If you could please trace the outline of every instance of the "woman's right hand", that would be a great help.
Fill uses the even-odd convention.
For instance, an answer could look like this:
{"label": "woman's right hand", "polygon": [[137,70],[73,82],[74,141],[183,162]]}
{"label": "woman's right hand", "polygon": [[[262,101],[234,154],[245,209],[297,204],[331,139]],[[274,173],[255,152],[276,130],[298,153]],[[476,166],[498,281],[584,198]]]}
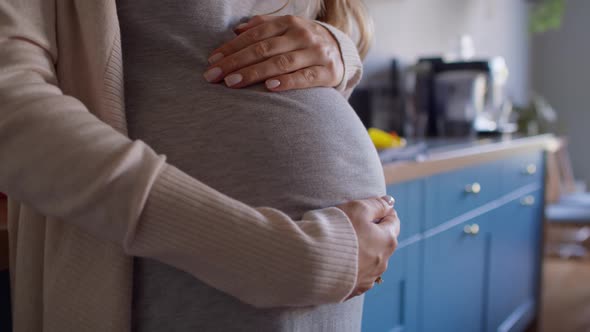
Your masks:
{"label": "woman's right hand", "polygon": [[375,198],[351,201],[337,207],[347,214],[357,234],[359,251],[358,256],[358,270],[357,281],[355,289],[351,294],[348,299],[363,294],[374,286],[376,280],[386,271],[389,258],[393,253],[397,247],[400,228],[400,221],[394,208],[393,209],[394,200],[389,196],[385,196],[380,198]]}

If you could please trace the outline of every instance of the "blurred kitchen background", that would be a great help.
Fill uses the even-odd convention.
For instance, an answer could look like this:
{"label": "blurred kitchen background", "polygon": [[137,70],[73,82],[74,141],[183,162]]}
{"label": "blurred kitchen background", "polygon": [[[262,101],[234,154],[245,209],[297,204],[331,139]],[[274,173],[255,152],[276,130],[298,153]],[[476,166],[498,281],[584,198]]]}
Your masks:
{"label": "blurred kitchen background", "polygon": [[[545,183],[546,195],[542,251],[540,323],[527,326],[530,330],[555,331],[590,331],[590,194],[585,193],[590,182],[590,155],[588,151],[590,116],[590,65],[590,0],[364,0],[374,20],[375,42],[364,62],[365,70],[362,82],[350,101],[372,136],[377,146],[401,146],[397,151],[382,148],[381,156],[384,163],[407,159],[416,160],[416,153],[427,152],[436,140],[463,142],[467,139],[476,140],[553,134],[560,142],[547,156]],[[562,203],[568,195],[575,196],[575,208],[563,209]],[[422,257],[427,267],[431,263],[427,255]],[[419,330],[429,330],[423,322]],[[521,326],[505,330],[522,330]],[[393,142],[387,134],[393,133]],[[408,326],[407,322],[396,326]],[[447,325],[440,330],[449,330]]]}
{"label": "blurred kitchen background", "polygon": [[[457,62],[463,60],[475,62],[503,59],[508,73],[503,93],[505,100],[515,106],[510,118],[516,122],[520,111],[529,117],[531,105],[542,103],[557,114],[554,122],[551,114],[540,113],[526,129],[528,134],[552,132],[569,138],[569,148],[573,169],[578,179],[590,184],[590,154],[586,153],[587,127],[590,121],[588,85],[590,81],[590,44],[588,34],[590,30],[590,0],[364,0],[374,21],[375,41],[364,63],[365,71],[362,82],[352,101],[365,121],[367,108],[371,114],[367,125],[399,131],[404,135],[404,121],[411,117],[417,98],[411,94],[416,92],[416,64],[420,59],[437,57]],[[467,60],[461,57],[462,46],[467,49]]]}

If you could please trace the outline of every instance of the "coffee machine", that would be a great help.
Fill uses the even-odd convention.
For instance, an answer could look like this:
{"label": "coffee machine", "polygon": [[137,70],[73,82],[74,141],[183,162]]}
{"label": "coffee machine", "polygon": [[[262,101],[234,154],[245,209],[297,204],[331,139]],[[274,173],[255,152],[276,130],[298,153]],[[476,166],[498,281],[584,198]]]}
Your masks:
{"label": "coffee machine", "polygon": [[485,104],[483,111],[476,119],[474,126],[479,135],[490,135],[508,133],[512,133],[516,131],[516,124],[512,122],[510,117],[512,113],[512,104],[506,94],[506,85],[509,75],[509,71],[506,63],[504,57],[493,57],[488,62],[489,70],[487,84]]}
{"label": "coffee machine", "polygon": [[446,61],[442,58],[421,58],[413,69],[415,76],[415,82],[413,106],[415,115],[413,113],[415,136],[424,137],[473,137],[479,134],[499,133],[508,121],[511,106],[507,101],[504,90],[508,75],[507,67],[503,58],[496,58],[481,60],[453,61]]}

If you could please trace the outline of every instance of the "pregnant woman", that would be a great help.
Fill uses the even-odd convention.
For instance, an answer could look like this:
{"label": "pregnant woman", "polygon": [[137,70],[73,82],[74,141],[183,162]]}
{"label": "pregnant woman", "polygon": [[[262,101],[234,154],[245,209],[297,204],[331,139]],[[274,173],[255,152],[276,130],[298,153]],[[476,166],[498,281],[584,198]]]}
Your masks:
{"label": "pregnant woman", "polygon": [[[247,21],[252,15],[268,13],[282,6],[280,13],[318,17],[318,7],[308,1],[215,1],[175,0],[164,3],[153,1],[25,1],[17,0],[0,4],[0,156],[0,189],[10,195],[9,220],[14,331],[329,331],[359,331],[362,308],[362,295],[382,273],[395,246],[400,223],[387,200],[376,198],[385,194],[381,164],[360,122],[339,91],[325,78],[342,68],[327,69],[299,62],[302,71],[254,72],[250,62],[230,55],[241,41],[271,38],[275,27],[284,27],[284,37],[296,21],[265,17]],[[285,41],[285,58],[302,59]],[[235,37],[234,28],[244,22],[237,32],[247,36],[217,48]],[[345,76],[342,91],[359,79]],[[326,6],[326,11],[348,9]],[[326,25],[335,36],[341,33]],[[345,1],[325,1],[331,5]],[[250,84],[266,79],[266,84]]]}

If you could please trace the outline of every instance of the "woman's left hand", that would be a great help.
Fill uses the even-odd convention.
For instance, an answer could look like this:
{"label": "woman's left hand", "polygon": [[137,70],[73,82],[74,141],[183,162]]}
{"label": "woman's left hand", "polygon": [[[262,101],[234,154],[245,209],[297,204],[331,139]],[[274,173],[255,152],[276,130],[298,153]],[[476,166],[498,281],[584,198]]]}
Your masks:
{"label": "woman's left hand", "polygon": [[246,23],[238,25],[235,29],[238,36],[213,51],[210,56],[209,61],[210,65],[204,75],[207,81],[214,83],[224,81],[227,86],[233,88],[240,88],[264,81],[267,88],[272,91],[280,91],[321,86],[328,87],[336,87],[341,81],[344,74],[344,67],[338,43],[327,29],[316,22],[300,17],[288,15],[289,16],[256,16]]}

